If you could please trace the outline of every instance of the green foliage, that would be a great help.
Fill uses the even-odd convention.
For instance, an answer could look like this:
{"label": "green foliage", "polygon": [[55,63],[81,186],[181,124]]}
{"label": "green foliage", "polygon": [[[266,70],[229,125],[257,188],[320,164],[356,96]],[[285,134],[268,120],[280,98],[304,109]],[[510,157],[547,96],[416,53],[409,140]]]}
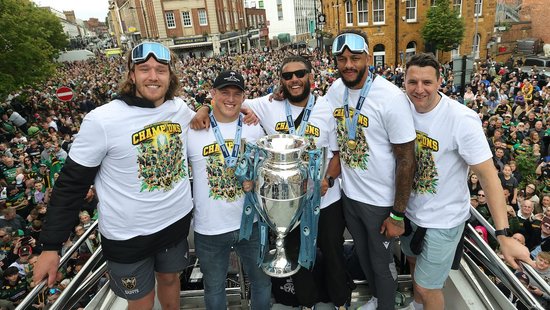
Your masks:
{"label": "green foliage", "polygon": [[19,87],[36,83],[42,81],[55,73],[55,65],[53,60],[58,54],[60,49],[64,48],[68,43],[59,19],[49,11],[39,8],[33,3],[27,0],[0,0],[0,97],[5,95]]}
{"label": "green foliage", "polygon": [[516,155],[515,159],[517,167],[523,178],[521,184],[519,184],[519,188],[524,188],[527,184],[532,183],[536,183],[536,176],[535,171],[537,167],[537,157],[531,154],[533,153],[529,151],[524,154]]}
{"label": "green foliage", "polygon": [[465,24],[463,18],[459,16],[458,12],[451,8],[449,0],[436,0],[435,5],[428,10],[426,22],[422,28],[422,36],[425,41],[433,43],[438,50],[445,51],[450,51],[460,44],[464,38]]}

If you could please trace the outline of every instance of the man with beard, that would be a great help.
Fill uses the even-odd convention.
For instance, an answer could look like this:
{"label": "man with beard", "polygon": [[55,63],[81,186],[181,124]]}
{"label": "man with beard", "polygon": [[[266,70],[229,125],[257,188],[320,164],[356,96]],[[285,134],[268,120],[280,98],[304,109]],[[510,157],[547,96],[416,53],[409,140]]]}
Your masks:
{"label": "man with beard", "polygon": [[[310,91],[313,80],[312,66],[308,60],[300,56],[289,56],[282,61],[280,75],[280,84],[286,100],[276,100],[270,101],[270,95],[250,100],[245,100],[244,105],[254,112],[268,135],[283,133],[288,133],[304,137],[309,144],[308,149],[328,147],[328,156],[330,160],[326,176],[321,185],[321,209],[318,225],[317,245],[322,253],[323,263],[324,283],[316,283],[312,271],[301,267],[297,274],[292,276],[297,300],[304,309],[312,308],[319,300],[319,292],[323,287],[327,289],[331,302],[339,309],[345,309],[351,295],[351,281],[348,281],[343,253],[343,234],[345,226],[340,197],[340,185],[337,179],[340,174],[340,168],[338,148],[333,134],[336,129],[329,105],[322,98],[316,99]],[[294,229],[285,239],[289,257],[296,260],[300,243],[300,229]]]}
{"label": "man with beard", "polygon": [[411,112],[406,98],[402,91],[386,79],[375,76],[366,70],[372,60],[369,50],[367,37],[364,32],[350,29],[342,31],[335,39],[332,48],[341,78],[333,83],[325,97],[337,122],[336,133],[339,147],[342,173],[343,201],[344,213],[348,229],[352,235],[362,269],[366,277],[373,296],[361,309],[394,309],[395,295],[397,287],[397,274],[392,252],[392,244],[396,238],[404,232],[404,214],[412,187],[415,165],[414,145],[415,133]]}
{"label": "man with beard", "polygon": [[[121,84],[120,97],[90,112],[86,116],[53,191],[40,239],[43,244],[43,250],[35,267],[33,276],[36,284],[47,276],[50,288],[54,283],[59,261],[58,253],[78,219],[78,213],[89,189],[93,183],[98,194],[99,228],[102,238],[101,242],[110,278],[110,287],[117,296],[128,300],[128,309],[152,309],[156,293],[163,309],[180,309],[180,285],[179,274],[186,266],[188,254],[187,238],[193,209],[187,165],[186,150],[187,133],[193,114],[184,101],[176,96],[179,82],[174,70],[176,60],[168,48],[157,42],[145,42],[136,46],[128,55],[128,68],[126,80]],[[180,153],[178,158],[166,164],[159,164],[172,149]],[[143,158],[157,158],[156,162],[146,160],[144,167],[138,159]],[[166,176],[170,176],[170,182],[160,183]]]}

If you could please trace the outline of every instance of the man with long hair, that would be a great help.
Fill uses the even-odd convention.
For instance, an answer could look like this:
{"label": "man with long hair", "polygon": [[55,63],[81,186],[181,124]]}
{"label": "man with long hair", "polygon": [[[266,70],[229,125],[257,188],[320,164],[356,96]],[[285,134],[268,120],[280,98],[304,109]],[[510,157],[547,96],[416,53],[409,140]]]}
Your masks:
{"label": "man with long hair", "polygon": [[94,184],[99,198],[99,228],[102,238],[102,245],[111,279],[110,285],[115,294],[128,300],[128,309],[152,309],[154,302],[156,281],[158,297],[163,309],[180,309],[180,283],[178,273],[186,267],[188,252],[187,236],[190,224],[192,204],[186,153],[187,132],[193,114],[184,101],[174,96],[179,84],[173,67],[175,60],[169,49],[159,43],[146,42],[136,46],[128,57],[128,76],[121,86],[120,97],[88,113],[85,118],[54,188],[40,240],[43,244],[43,251],[34,270],[35,284],[47,276],[49,286],[53,285],[59,262],[58,252],[78,220],[79,209],[90,185]]}

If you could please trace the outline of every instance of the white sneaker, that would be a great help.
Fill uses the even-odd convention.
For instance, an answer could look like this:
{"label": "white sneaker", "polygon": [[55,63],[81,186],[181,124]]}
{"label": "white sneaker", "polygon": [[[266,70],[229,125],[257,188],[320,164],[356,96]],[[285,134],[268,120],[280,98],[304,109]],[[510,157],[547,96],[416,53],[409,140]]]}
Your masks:
{"label": "white sneaker", "polygon": [[[407,307],[399,309],[402,310],[415,310],[417,309],[414,304],[414,300],[413,302],[409,303]],[[420,309],[424,309],[423,308],[422,304]]]}
{"label": "white sneaker", "polygon": [[372,297],[367,303],[363,305],[356,309],[359,310],[376,310],[378,304],[377,299],[376,297]]}

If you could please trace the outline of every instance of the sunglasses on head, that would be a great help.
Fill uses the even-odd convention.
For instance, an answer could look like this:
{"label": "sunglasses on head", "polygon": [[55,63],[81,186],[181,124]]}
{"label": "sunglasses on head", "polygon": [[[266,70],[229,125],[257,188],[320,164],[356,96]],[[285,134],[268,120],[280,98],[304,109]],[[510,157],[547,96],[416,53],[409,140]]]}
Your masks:
{"label": "sunglasses on head", "polygon": [[133,48],[131,55],[131,59],[132,63],[137,64],[144,62],[148,59],[149,56],[153,56],[159,63],[169,64],[171,59],[169,49],[163,45],[159,43],[153,42],[146,42],[140,44]]}
{"label": "sunglasses on head", "polygon": [[332,54],[335,56],[339,55],[343,52],[346,47],[353,53],[364,53],[369,54],[368,47],[367,43],[363,37],[357,34],[353,33],[344,33],[335,38],[332,45]]}
{"label": "sunglasses on head", "polygon": [[300,69],[302,70],[298,70],[290,72],[282,72],[281,75],[284,80],[291,80],[294,74],[297,78],[302,78],[309,72],[305,69]]}

